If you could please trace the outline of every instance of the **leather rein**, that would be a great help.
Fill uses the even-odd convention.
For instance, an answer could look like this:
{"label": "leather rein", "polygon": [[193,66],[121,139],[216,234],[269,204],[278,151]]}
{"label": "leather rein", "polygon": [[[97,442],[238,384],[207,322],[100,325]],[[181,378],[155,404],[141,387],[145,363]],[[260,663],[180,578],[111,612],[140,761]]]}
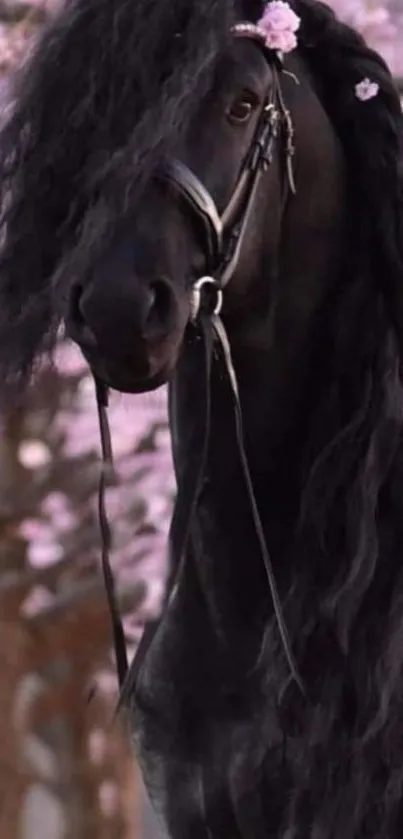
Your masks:
{"label": "leather rein", "polygon": [[[246,232],[262,177],[272,163],[277,142],[281,131],[285,137],[285,181],[282,199],[283,211],[289,194],[296,192],[293,169],[294,131],[291,115],[285,105],[280,84],[281,61],[265,49],[266,56],[272,67],[273,78],[259,117],[253,139],[232,195],[224,211],[220,214],[212,196],[196,175],[177,159],[167,161],[157,176],[169,184],[203,227],[206,273],[195,281],[191,290],[190,323],[199,329],[204,346],[202,385],[204,392],[204,402],[201,452],[198,463],[185,464],[184,473],[179,481],[179,468],[175,461],[175,384],[170,385],[169,410],[175,469],[178,482],[178,490],[171,524],[169,542],[171,556],[175,561],[171,563],[171,577],[160,617],[147,623],[134,658],[129,667],[122,621],[118,609],[110,561],[111,535],[105,508],[105,490],[112,463],[112,449],[107,416],[108,391],[102,383],[95,379],[103,461],[99,483],[98,506],[102,548],[102,567],[111,623],[120,690],[118,709],[135,690],[139,673],[156,631],[161,624],[177,590],[186,559],[186,550],[205,474],[210,430],[210,377],[214,344],[218,346],[232,392],[238,450],[245,487],[269,587],[275,617],[290,675],[305,697],[306,692],[290,643],[272,565],[256,500],[244,443],[240,397],[227,332],[220,316],[224,289],[236,272]],[[239,25],[234,32],[240,37],[253,37]]]}

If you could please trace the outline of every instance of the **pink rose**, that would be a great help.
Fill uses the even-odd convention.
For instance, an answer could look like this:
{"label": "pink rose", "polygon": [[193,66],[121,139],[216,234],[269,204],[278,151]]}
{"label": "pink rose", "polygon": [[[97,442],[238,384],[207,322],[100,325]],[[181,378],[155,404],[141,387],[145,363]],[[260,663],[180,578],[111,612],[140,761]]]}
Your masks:
{"label": "pink rose", "polygon": [[266,46],[270,49],[284,53],[292,52],[297,46],[297,39],[295,34],[290,31],[272,31],[266,35]]}
{"label": "pink rose", "polygon": [[297,31],[300,25],[300,18],[293,12],[288,3],[283,0],[272,0],[272,2],[268,2],[258,25],[270,32],[274,31],[281,32],[290,31],[294,33]]}
{"label": "pink rose", "polygon": [[264,32],[266,46],[270,49],[283,53],[288,53],[295,49],[297,45],[297,40],[296,33],[300,25],[300,18],[296,15],[287,2],[283,0],[272,0],[272,2],[268,2],[262,16],[258,22],[258,29]]}
{"label": "pink rose", "polygon": [[292,52],[297,46],[297,38],[296,33],[300,26],[300,18],[296,15],[287,2],[283,0],[272,0],[266,4],[262,17],[256,24],[248,23],[240,23],[236,25],[235,30],[239,35],[248,35],[259,38],[268,48],[280,54]]}

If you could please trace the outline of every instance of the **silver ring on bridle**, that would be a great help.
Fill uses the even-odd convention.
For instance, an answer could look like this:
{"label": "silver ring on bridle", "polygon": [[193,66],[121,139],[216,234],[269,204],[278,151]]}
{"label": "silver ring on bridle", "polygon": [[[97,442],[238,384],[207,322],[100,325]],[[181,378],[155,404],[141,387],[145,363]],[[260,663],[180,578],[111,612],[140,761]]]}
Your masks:
{"label": "silver ring on bridle", "polygon": [[209,286],[214,289],[216,294],[215,305],[209,307],[209,314],[219,315],[221,311],[223,300],[223,292],[217,281],[213,277],[206,275],[197,280],[193,285],[192,290],[190,304],[190,319],[193,324],[196,320],[201,309],[202,297],[202,292],[205,287]]}

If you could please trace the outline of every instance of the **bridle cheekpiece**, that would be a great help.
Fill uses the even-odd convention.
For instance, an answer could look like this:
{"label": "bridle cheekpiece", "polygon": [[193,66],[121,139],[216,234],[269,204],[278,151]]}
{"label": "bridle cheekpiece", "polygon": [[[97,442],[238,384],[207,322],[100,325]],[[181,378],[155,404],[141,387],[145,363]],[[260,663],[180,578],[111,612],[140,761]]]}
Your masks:
{"label": "bridle cheekpiece", "polygon": [[[191,292],[190,313],[191,319],[194,323],[206,301],[208,311],[217,315],[221,311],[223,290],[233,276],[237,267],[245,235],[262,175],[267,171],[273,161],[275,144],[283,127],[285,138],[285,159],[286,181],[283,193],[284,206],[288,191],[295,195],[296,189],[293,168],[293,160],[295,153],[293,124],[291,115],[285,104],[281,88],[280,79],[284,54],[293,50],[297,44],[296,34],[301,21],[284,0],[273,0],[267,4],[258,23],[241,22],[235,25],[232,31],[235,38],[248,38],[256,42],[263,50],[272,66],[273,78],[259,117],[254,137],[234,190],[226,207],[220,213],[213,197],[194,172],[181,161],[171,158],[165,162],[159,173],[159,178],[170,183],[201,224],[204,232],[205,273],[194,281]],[[216,297],[211,293],[216,288]]]}

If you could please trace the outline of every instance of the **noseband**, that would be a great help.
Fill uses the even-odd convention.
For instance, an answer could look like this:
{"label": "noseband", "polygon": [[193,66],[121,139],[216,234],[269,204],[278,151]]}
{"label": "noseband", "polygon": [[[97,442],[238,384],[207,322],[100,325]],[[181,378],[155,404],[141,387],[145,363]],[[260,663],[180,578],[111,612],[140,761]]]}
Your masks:
{"label": "noseband", "polygon": [[[180,199],[196,218],[203,233],[206,273],[194,281],[191,292],[190,321],[196,327],[200,327],[204,342],[204,368],[203,383],[205,407],[201,451],[198,467],[192,473],[182,493],[180,485],[171,524],[170,543],[173,555],[179,557],[179,564],[167,589],[168,593],[160,619],[147,623],[133,663],[128,667],[124,634],[117,607],[109,559],[110,533],[104,502],[106,470],[110,466],[112,454],[106,413],[107,393],[102,384],[96,382],[104,468],[101,473],[99,492],[99,515],[102,543],[102,565],[112,625],[119,680],[121,689],[119,707],[135,689],[139,672],[154,635],[173,599],[182,573],[190,530],[204,478],[208,449],[210,422],[210,377],[213,341],[217,341],[221,349],[234,401],[236,434],[242,472],[271,595],[275,616],[290,674],[305,696],[305,689],[295,661],[289,640],[273,570],[256,501],[244,444],[241,405],[228,336],[220,316],[223,300],[223,291],[236,272],[246,232],[262,177],[273,162],[275,147],[282,130],[285,135],[285,160],[282,205],[283,211],[289,192],[296,193],[293,170],[294,144],[294,129],[290,113],[285,105],[280,84],[280,72],[284,72],[276,56],[264,50],[273,72],[273,80],[260,113],[252,142],[230,199],[223,211],[219,212],[213,197],[200,180],[185,164],[175,159],[166,161],[158,174],[158,179],[170,183]],[[170,412],[172,437],[175,444],[175,384],[170,387]],[[235,27],[234,36],[259,38],[250,34],[250,27],[241,25]]]}

